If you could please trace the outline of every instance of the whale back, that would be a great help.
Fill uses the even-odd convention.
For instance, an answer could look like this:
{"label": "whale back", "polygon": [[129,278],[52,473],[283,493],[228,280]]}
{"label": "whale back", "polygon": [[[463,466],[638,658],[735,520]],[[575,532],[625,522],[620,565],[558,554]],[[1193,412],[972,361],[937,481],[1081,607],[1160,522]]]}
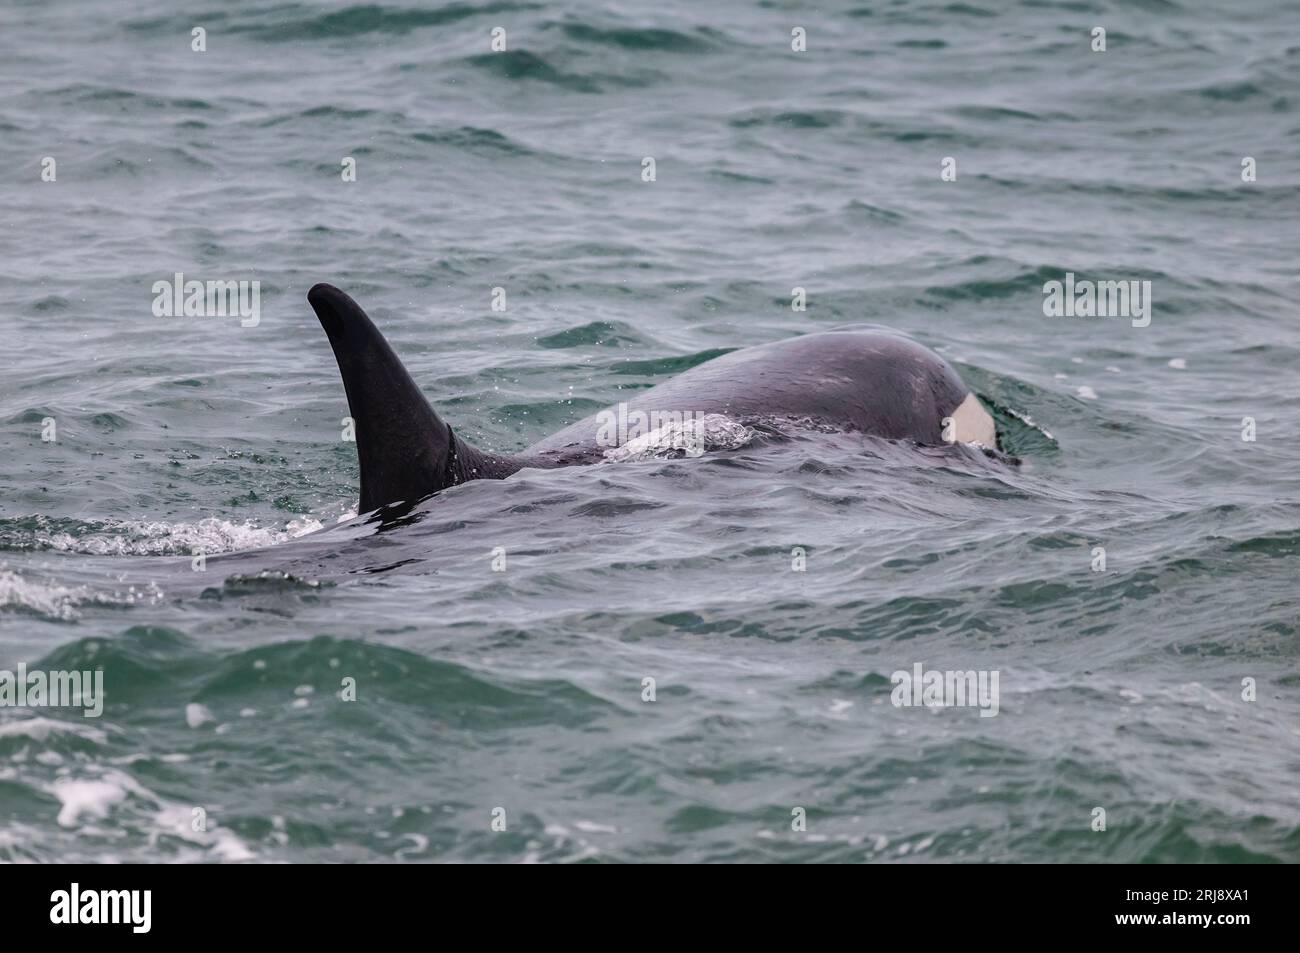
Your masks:
{"label": "whale back", "polygon": [[[718,414],[742,422],[775,418],[794,418],[889,439],[932,445],[945,444],[945,418],[958,417],[956,440],[975,440],[991,447],[997,440],[991,420],[954,369],[937,354],[900,334],[883,329],[847,329],[810,334],[730,352],[699,365],[626,401],[628,409],[650,415],[681,415],[685,417]],[[603,412],[571,425],[530,447],[524,454],[534,457],[581,456],[598,452],[602,422],[610,412]]]}

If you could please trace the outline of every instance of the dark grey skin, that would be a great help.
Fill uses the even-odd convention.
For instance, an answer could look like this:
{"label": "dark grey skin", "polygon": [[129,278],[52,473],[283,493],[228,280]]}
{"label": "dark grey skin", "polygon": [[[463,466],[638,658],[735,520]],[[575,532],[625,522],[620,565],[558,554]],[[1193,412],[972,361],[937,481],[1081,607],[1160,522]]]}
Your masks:
{"label": "dark grey skin", "polygon": [[[930,446],[944,445],[944,420],[970,396],[970,390],[944,359],[904,337],[885,330],[847,330],[813,334],[735,351],[706,362],[627,400],[627,412],[721,414],[746,425],[768,425],[773,421],[846,430]],[[599,462],[611,445],[597,442],[602,429],[599,414],[577,422],[515,455],[488,453],[465,442],[436,414],[368,315],[347,295],[329,284],[316,284],[307,296],[328,336],[339,366],[355,428],[361,476],[359,513],[391,504],[415,501],[447,487],[475,479],[502,479],[526,467],[550,468]]]}

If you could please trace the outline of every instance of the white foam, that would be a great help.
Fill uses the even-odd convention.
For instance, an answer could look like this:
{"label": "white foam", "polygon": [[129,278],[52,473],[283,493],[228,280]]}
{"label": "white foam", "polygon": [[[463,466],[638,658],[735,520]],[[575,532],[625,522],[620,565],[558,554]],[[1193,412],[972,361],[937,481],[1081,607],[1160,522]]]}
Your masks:
{"label": "white foam", "polygon": [[57,819],[59,826],[76,827],[85,814],[94,819],[104,819],[115,806],[124,802],[130,793],[147,793],[125,774],[112,771],[99,778],[89,779],[58,778],[48,789],[60,802],[61,806]]}
{"label": "white foam", "polygon": [[395,850],[393,856],[397,858],[419,854],[425,852],[429,845],[429,840],[425,835],[414,833],[406,833],[400,836],[402,840],[411,840],[411,847],[403,846]]}
{"label": "white foam", "polygon": [[204,848],[207,853],[225,861],[241,861],[253,859],[255,855],[235,833],[212,823],[211,817],[204,815],[209,830],[194,830],[195,810],[193,806],[165,801],[121,771],[109,770],[95,777],[77,779],[66,777],[59,778],[45,788],[62,804],[57,819],[60,826],[77,829],[79,835],[88,837],[113,836],[112,832],[96,827],[93,822],[107,818],[113,811],[125,810],[134,802],[148,804],[148,844],[155,848],[163,835],[170,836]]}
{"label": "white foam", "polygon": [[84,586],[69,587],[27,578],[0,566],[0,609],[11,608],[26,610],[60,621],[73,621],[79,618],[78,607],[93,604],[109,605],[142,602],[154,603],[162,598],[162,591],[152,584],[138,590],[134,586],[126,594],[116,595],[96,592]]}
{"label": "white foam", "polygon": [[199,703],[188,703],[185,710],[185,717],[187,725],[193,729],[217,721],[216,717],[209,708]]}
{"label": "white foam", "polygon": [[603,824],[596,822],[584,820],[579,820],[574,823],[574,827],[578,830],[587,833],[618,833],[618,828],[613,826]]}
{"label": "white foam", "polygon": [[1055,439],[1053,435],[1040,425],[1036,423],[1028,413],[1023,413],[1007,407],[1004,411],[1009,415],[1041,433],[1049,439]]}
{"label": "white foam", "polygon": [[33,533],[32,544],[37,547],[93,555],[212,555],[225,552],[264,548],[322,529],[324,523],[312,516],[302,516],[286,522],[282,527],[260,527],[251,521],[238,523],[214,517],[191,523],[124,521],[105,521],[96,525],[99,531],[83,535],[39,530]]}
{"label": "white foam", "polygon": [[754,436],[753,430],[721,414],[709,414],[682,421],[671,421],[654,430],[636,437],[619,446],[604,451],[605,459],[612,462],[623,462],[682,457],[697,457],[708,451],[737,449],[747,444]]}
{"label": "white foam", "polygon": [[64,734],[76,736],[96,744],[102,744],[108,739],[105,731],[80,722],[58,720],[42,717],[29,717],[0,722],[0,738],[9,737],[24,737],[43,744],[53,735]]}
{"label": "white foam", "polygon": [[223,861],[235,862],[254,859],[255,855],[239,837],[228,829],[215,825],[212,830],[194,831],[194,809],[180,804],[164,804],[154,817],[155,830],[151,832],[149,838],[151,846],[155,845],[160,835],[164,833],[203,847]]}

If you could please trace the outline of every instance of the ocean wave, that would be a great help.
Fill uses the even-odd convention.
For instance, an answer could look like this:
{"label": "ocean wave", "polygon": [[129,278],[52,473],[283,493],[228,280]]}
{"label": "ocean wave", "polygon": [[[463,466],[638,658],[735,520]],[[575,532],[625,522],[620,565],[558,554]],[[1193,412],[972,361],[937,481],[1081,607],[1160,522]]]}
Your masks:
{"label": "ocean wave", "polygon": [[568,72],[552,64],[546,57],[530,51],[517,49],[482,54],[468,58],[465,62],[471,67],[510,81],[535,81],[571,91],[592,94],[601,92],[607,87],[635,87],[649,85],[657,75],[641,71],[616,72],[593,74]]}
{"label": "ocean wave", "polygon": [[48,550],[103,556],[140,556],[207,555],[267,547],[323,529],[323,521],[311,516],[302,516],[275,527],[260,526],[251,521],[236,522],[216,517],[205,518],[192,523],[174,523],[162,521],[107,520],[95,522],[39,517],[0,520],[0,550]]}
{"label": "ocean wave", "polygon": [[484,154],[494,156],[522,156],[535,155],[534,151],[495,130],[464,125],[428,132],[417,132],[410,137],[419,142],[447,146],[464,152]]}
{"label": "ocean wave", "polygon": [[586,23],[566,22],[557,25],[569,39],[585,43],[614,46],[618,48],[641,51],[660,51],[678,53],[698,53],[707,52],[734,41],[715,30],[705,27],[700,27],[691,32],[649,27],[623,27],[603,28]]}
{"label": "ocean wave", "polygon": [[0,612],[7,611],[38,616],[55,621],[72,622],[80,618],[82,608],[90,606],[120,606],[157,603],[164,594],[155,584],[149,583],[128,586],[125,591],[102,592],[83,585],[66,586],[56,582],[40,580],[19,574],[0,564]]}
{"label": "ocean wave", "polygon": [[[431,8],[404,7],[390,4],[353,4],[324,13],[309,4],[295,3],[248,11],[213,11],[201,19],[204,24],[220,23],[221,31],[232,34],[246,34],[257,40],[270,43],[292,43],[307,40],[347,39],[369,36],[404,36],[421,29],[455,24],[472,18],[541,9],[540,5],[527,3],[490,2],[485,4],[447,3]],[[150,35],[163,35],[175,30],[175,20],[168,17],[151,17],[128,21],[124,26],[131,32]]]}

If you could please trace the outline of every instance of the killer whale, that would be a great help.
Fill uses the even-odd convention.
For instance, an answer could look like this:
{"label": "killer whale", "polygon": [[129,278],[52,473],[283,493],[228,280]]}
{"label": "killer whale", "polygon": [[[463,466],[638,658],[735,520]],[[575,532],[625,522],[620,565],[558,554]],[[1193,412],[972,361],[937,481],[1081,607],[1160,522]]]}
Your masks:
{"label": "killer whale", "polygon": [[[820,332],[733,351],[696,366],[630,399],[622,411],[655,420],[681,414],[712,415],[743,425],[825,427],[931,446],[962,441],[997,449],[995,422],[955,371],[942,357],[894,331],[846,329]],[[327,335],[336,358],[354,425],[360,472],[359,514],[402,502],[412,503],[445,488],[476,479],[502,479],[527,467],[551,468],[600,462],[626,436],[608,432],[609,410],[570,425],[517,454],[488,453],[464,441],[432,408],[374,322],[349,295],[324,282],[311,287],[307,298]]]}

